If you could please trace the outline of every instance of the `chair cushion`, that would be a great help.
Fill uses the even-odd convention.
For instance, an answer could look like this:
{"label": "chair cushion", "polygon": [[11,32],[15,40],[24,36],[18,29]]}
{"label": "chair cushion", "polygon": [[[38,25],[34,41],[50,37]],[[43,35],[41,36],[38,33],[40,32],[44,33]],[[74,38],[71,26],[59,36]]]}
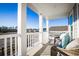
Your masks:
{"label": "chair cushion", "polygon": [[66,49],[68,50],[73,49],[75,48],[75,49],[78,48],[79,48],[79,39],[76,39],[72,41],[67,45]]}

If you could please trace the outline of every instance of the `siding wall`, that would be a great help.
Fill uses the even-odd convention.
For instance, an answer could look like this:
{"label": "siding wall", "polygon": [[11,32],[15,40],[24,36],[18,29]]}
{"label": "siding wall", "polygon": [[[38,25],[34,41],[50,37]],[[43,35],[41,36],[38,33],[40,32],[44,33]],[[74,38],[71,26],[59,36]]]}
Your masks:
{"label": "siding wall", "polygon": [[[74,39],[79,38],[79,4],[75,4],[71,12],[70,13],[69,18],[72,14],[72,19],[73,17],[72,22],[72,28],[73,26],[72,30],[73,28],[72,33],[72,38]],[[69,26],[69,34],[70,32],[70,24]],[[68,23],[69,23],[69,22],[68,21]]]}

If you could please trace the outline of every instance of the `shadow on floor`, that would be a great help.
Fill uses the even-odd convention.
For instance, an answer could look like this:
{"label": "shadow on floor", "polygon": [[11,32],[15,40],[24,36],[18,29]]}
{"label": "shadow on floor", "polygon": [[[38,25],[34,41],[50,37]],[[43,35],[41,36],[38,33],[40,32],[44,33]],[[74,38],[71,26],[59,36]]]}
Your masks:
{"label": "shadow on floor", "polygon": [[48,44],[47,44],[43,45],[43,46],[39,51],[34,54],[34,56],[40,56],[46,48]]}
{"label": "shadow on floor", "polygon": [[34,56],[51,56],[51,48],[53,45],[54,44],[46,43],[48,44],[44,44],[43,46],[39,51],[34,54]]}

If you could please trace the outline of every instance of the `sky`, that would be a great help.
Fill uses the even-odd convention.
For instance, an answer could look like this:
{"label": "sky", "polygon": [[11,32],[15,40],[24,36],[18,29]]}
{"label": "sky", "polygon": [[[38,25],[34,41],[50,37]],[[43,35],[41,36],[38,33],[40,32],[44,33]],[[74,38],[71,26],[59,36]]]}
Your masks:
{"label": "sky", "polygon": [[49,27],[54,26],[64,26],[68,25],[68,18],[66,17],[62,18],[52,19],[49,20]]}
{"label": "sky", "polygon": [[38,30],[39,26],[39,17],[37,13],[36,13],[28,7],[27,8],[27,28],[37,28]]}
{"label": "sky", "polygon": [[12,26],[16,26],[17,22],[17,4],[15,2],[14,4],[8,3],[10,4],[6,3],[0,3],[0,26],[8,26],[8,27]]}
{"label": "sky", "polygon": [[[17,9],[18,7],[16,3],[12,3],[14,4],[10,3],[9,4],[7,3],[2,4],[4,3],[0,3],[0,26],[5,26],[10,27],[17,26]],[[38,29],[39,27],[39,17],[37,13],[36,13],[28,7],[26,7],[27,9],[27,14],[26,12],[27,16],[27,20],[26,24],[27,26],[25,27],[30,28],[34,28]],[[60,26],[64,25],[62,26],[68,25],[68,21],[67,16],[66,18],[62,18],[54,19],[49,20],[49,27],[52,26]],[[47,27],[46,26],[46,20],[44,16],[43,21],[43,28]]]}

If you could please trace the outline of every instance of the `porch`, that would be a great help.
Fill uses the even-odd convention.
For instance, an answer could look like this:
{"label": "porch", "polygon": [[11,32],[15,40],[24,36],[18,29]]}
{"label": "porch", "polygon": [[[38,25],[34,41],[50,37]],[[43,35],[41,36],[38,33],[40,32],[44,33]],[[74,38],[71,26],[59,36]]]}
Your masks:
{"label": "porch", "polygon": [[[49,3],[43,4],[39,3],[37,4],[33,3],[35,4],[27,3],[29,4],[23,3],[19,3],[18,6],[18,22],[17,20],[18,24],[18,27],[17,32],[18,30],[17,34],[4,35],[0,35],[0,39],[3,39],[4,40],[3,51],[4,51],[3,55],[8,56],[6,55],[14,56],[12,55],[17,56],[31,56],[35,55],[33,56],[40,56],[38,55],[46,56],[44,55],[49,56],[51,53],[51,48],[53,45],[54,44],[50,44],[49,41],[50,41],[49,39],[50,33],[48,23],[50,22],[47,22],[51,19],[59,18],[64,17],[68,17],[70,21],[69,15],[70,16],[74,14],[72,13],[75,12],[77,13],[77,20],[79,16],[78,17],[78,12],[79,4],[76,4],[76,7],[75,4],[52,4],[54,3],[50,4]],[[29,33],[26,32],[27,26],[26,24],[27,20],[27,16],[26,12],[27,14],[26,7],[27,5],[34,11],[39,15],[39,32]],[[73,31],[70,30],[73,28],[71,28],[71,24],[68,24],[68,31],[66,31],[70,34],[71,40],[77,38],[78,38],[79,30],[78,32],[79,27],[78,29],[79,24],[78,23],[79,21],[76,21],[75,23],[74,21],[72,26],[74,27]],[[43,32],[43,27],[42,23],[43,21],[43,17],[46,17],[46,32]],[[77,8],[74,12],[73,9],[74,6]],[[8,42],[9,40],[9,43],[6,43]],[[72,33],[73,32],[73,35]],[[9,47],[8,45],[9,44]]]}

